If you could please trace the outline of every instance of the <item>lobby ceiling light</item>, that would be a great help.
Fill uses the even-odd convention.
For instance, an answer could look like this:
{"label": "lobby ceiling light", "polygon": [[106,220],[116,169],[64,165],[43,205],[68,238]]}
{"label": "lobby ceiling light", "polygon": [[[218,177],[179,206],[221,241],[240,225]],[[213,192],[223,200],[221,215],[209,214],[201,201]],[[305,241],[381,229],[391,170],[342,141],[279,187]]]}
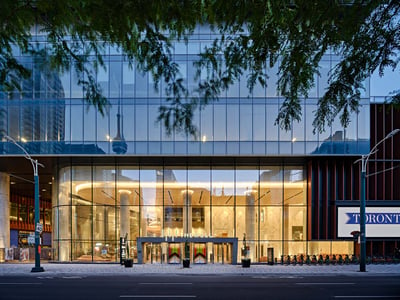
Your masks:
{"label": "lobby ceiling light", "polygon": [[132,194],[132,191],[131,190],[123,189],[119,189],[118,192],[119,193]]}
{"label": "lobby ceiling light", "polygon": [[[165,189],[176,189],[187,190],[187,183],[164,182],[164,184],[161,182],[148,181],[144,181],[140,183],[140,187],[143,189],[151,189],[151,190],[164,188]],[[250,186],[258,185],[257,183],[248,181],[244,182],[240,181],[235,183],[232,181],[219,181],[211,183],[214,188],[229,188],[244,189]],[[93,183],[87,182],[77,183],[74,188],[74,192],[77,193],[86,189],[109,188],[111,183],[109,182],[103,182],[94,182]],[[139,182],[135,181],[118,181],[118,189],[125,189],[132,190],[138,188]],[[260,188],[264,188],[268,189],[275,188],[283,188],[282,182],[278,181],[262,181],[259,185]],[[304,184],[304,181],[285,182],[285,189],[303,188]],[[209,190],[210,188],[210,182],[190,182],[190,188],[201,188]]]}

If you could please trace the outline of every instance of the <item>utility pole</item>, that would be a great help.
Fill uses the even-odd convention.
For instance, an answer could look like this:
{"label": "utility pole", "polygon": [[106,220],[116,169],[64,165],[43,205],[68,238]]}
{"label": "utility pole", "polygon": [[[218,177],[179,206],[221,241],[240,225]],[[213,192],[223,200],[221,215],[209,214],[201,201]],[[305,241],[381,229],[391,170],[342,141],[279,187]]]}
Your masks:
{"label": "utility pole", "polygon": [[42,230],[42,224],[40,224],[40,212],[39,189],[39,183],[38,166],[44,167],[44,165],[38,162],[38,160],[33,159],[25,149],[12,138],[6,135],[4,137],[15,145],[23,151],[25,158],[31,162],[33,168],[34,178],[34,183],[35,219],[35,265],[30,272],[44,272],[44,268],[40,266],[40,255],[39,251],[40,243],[40,234]]}

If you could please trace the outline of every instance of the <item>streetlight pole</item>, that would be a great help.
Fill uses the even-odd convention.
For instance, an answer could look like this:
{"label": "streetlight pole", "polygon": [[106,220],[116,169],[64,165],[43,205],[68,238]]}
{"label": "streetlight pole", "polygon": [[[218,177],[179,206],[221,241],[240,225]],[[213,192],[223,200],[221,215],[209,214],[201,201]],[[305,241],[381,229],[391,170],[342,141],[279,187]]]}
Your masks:
{"label": "streetlight pole", "polygon": [[[366,209],[366,182],[365,184],[366,178],[366,174],[367,164],[370,156],[378,151],[377,147],[387,139],[392,137],[400,131],[400,129],[394,129],[375,145],[367,155],[362,155],[361,160],[361,187],[360,185],[361,190],[360,209],[360,272],[366,272],[366,229],[365,231],[366,215],[365,211]],[[360,161],[359,159],[356,162]]]}
{"label": "streetlight pole", "polygon": [[5,135],[4,137],[8,140],[14,144],[23,151],[24,157],[30,161],[32,165],[33,169],[34,177],[34,186],[35,208],[35,265],[30,272],[44,272],[44,268],[40,266],[40,255],[39,251],[40,243],[40,235],[39,228],[37,228],[40,223],[40,213],[39,190],[39,185],[38,166],[44,167],[44,165],[38,162],[38,160],[33,159],[26,150],[13,139],[9,136]]}

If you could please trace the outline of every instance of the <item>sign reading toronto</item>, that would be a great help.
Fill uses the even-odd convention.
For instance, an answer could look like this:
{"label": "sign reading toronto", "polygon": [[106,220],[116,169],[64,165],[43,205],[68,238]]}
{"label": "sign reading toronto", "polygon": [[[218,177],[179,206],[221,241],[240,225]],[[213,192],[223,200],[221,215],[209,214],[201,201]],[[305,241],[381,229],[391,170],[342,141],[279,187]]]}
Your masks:
{"label": "sign reading toronto", "polygon": [[[366,213],[366,224],[400,224],[400,213]],[[346,214],[349,218],[349,220],[345,223],[348,224],[359,224],[360,222],[360,213],[346,213]]]}
{"label": "sign reading toronto", "polygon": [[[366,207],[366,236],[370,238],[375,237],[383,238],[386,237],[400,237],[400,207]],[[348,237],[352,237],[351,232],[360,230],[360,207],[338,207],[337,220],[337,234],[338,238]]]}

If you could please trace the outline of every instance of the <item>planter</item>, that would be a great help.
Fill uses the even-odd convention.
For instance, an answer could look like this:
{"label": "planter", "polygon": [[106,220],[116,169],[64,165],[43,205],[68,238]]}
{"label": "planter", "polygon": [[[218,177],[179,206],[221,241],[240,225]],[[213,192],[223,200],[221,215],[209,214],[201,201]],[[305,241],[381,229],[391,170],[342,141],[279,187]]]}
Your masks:
{"label": "planter", "polygon": [[127,267],[132,267],[133,265],[133,259],[125,259],[124,262],[124,266]]}
{"label": "planter", "polygon": [[247,259],[242,259],[242,267],[245,268],[249,268],[251,263],[251,261],[248,257]]}
{"label": "planter", "polygon": [[183,268],[189,268],[190,266],[190,259],[183,259]]}

